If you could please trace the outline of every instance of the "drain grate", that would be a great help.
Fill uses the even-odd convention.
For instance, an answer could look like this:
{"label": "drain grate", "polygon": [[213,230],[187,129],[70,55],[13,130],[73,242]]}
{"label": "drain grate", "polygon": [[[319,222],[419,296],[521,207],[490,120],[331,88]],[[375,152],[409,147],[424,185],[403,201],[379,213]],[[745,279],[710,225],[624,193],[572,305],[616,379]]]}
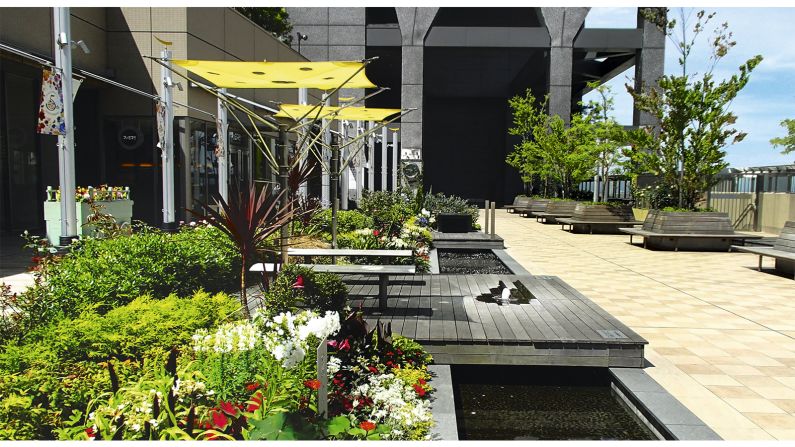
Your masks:
{"label": "drain grate", "polygon": [[619,330],[596,330],[596,331],[602,338],[609,339],[615,339],[628,338],[624,333]]}

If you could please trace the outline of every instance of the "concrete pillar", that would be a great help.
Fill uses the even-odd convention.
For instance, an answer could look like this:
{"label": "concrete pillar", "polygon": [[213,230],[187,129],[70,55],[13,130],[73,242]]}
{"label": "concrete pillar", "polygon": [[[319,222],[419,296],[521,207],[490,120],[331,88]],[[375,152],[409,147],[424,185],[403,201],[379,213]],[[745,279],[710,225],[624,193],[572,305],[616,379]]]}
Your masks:
{"label": "concrete pillar", "polygon": [[569,8],[555,7],[543,7],[541,10],[544,21],[550,35],[549,70],[549,115],[559,115],[566,123],[570,122],[572,103],[572,79],[573,41],[582,26],[590,8],[584,7]]}
{"label": "concrete pillar", "polygon": [[[638,28],[643,30],[643,48],[636,51],[635,76],[635,86],[636,90],[656,87],[658,79],[663,76],[664,72],[665,46],[665,33],[653,24],[645,20],[640,12],[641,8],[638,8],[637,20]],[[633,126],[644,126],[656,124],[656,119],[650,114],[633,109]]]}
{"label": "concrete pillar", "polygon": [[368,183],[367,187],[368,191],[375,191],[375,161],[374,157],[375,153],[374,148],[375,139],[372,133],[372,129],[374,128],[374,121],[368,121],[367,125],[369,130],[371,132],[367,139],[367,148],[368,170]]}
{"label": "concrete pillar", "polygon": [[387,148],[387,127],[383,125],[381,135],[381,186],[380,190],[384,191],[388,191],[387,184],[388,166],[387,159],[388,161]]}
{"label": "concrete pillar", "polygon": [[401,130],[402,148],[419,150],[421,155],[422,145],[423,89],[423,77],[424,39],[438,11],[439,7],[397,7],[396,10],[402,38],[402,56],[401,107],[418,109],[401,118]]}

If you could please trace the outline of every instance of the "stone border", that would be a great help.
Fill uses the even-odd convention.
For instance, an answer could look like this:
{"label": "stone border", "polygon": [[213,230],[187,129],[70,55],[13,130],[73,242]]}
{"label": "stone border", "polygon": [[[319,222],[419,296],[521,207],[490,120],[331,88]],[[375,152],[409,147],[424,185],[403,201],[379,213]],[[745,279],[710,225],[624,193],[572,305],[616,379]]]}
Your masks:
{"label": "stone border", "polygon": [[618,396],[650,430],[662,439],[671,440],[722,440],[722,438],[641,369],[635,368],[607,368],[614,380],[610,386]]}
{"label": "stone border", "polygon": [[435,365],[428,365],[428,370],[432,375],[432,379],[430,383],[434,389],[430,402],[430,406],[435,424],[431,429],[431,440],[452,441],[459,441],[458,432],[455,403],[451,371],[450,365]]}
{"label": "stone border", "polygon": [[438,256],[438,252],[436,248],[434,248],[429,251],[429,274],[440,274],[440,269]]}
{"label": "stone border", "polygon": [[525,275],[532,276],[532,274],[528,271],[520,264],[513,258],[507,254],[507,249],[490,249],[508,269],[512,271],[512,274],[517,275]]}

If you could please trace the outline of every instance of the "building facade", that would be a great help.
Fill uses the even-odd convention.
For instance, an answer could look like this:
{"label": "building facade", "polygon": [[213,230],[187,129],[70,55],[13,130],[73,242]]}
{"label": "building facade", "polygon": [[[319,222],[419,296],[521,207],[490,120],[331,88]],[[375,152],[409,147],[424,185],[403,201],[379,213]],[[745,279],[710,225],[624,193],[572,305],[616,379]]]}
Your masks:
{"label": "building facade", "polygon": [[[91,51],[87,54],[77,48],[72,51],[76,76],[81,69],[155,96],[161,94],[160,67],[152,58],[160,56],[166,41],[174,59],[301,61],[305,58],[231,8],[71,8],[71,40],[82,40]],[[130,187],[134,201],[133,218],[157,226],[162,222],[162,176],[155,115],[155,100],[89,77],[84,80],[75,97],[75,173],[77,186],[94,186],[105,184]],[[13,52],[0,50],[0,233],[17,233],[23,230],[41,230],[44,225],[42,207],[47,186],[58,187],[57,137],[35,133],[43,64]],[[217,103],[215,97],[181,78],[173,77],[180,87],[173,89],[174,101],[190,107],[175,105],[176,210],[178,220],[187,218],[185,208],[192,208],[217,190],[218,167],[215,149]],[[52,29],[53,8],[0,8],[0,43],[52,62],[55,42]],[[246,184],[255,178],[268,179],[271,173],[265,171],[261,155],[230,116],[229,148],[230,158],[230,181]],[[241,90],[231,92],[244,98],[276,107],[271,101],[297,103],[297,90]]]}
{"label": "building facade", "polygon": [[[520,178],[505,162],[506,155],[516,142],[507,132],[512,119],[507,99],[530,88],[538,99],[549,93],[549,112],[568,120],[588,90],[586,83],[593,80],[607,81],[634,65],[636,84],[651,85],[663,74],[665,35],[638,13],[637,26],[631,29],[591,29],[584,26],[590,8],[487,8],[385,7],[315,8],[287,8],[295,32],[308,36],[300,42],[300,53],[311,61],[379,59],[368,66],[368,76],[378,85],[388,86],[391,90],[367,100],[367,106],[412,108],[417,109],[400,120],[402,162],[422,165],[425,187],[434,191],[458,195],[474,201],[496,200],[498,204],[510,201],[524,189]],[[650,117],[635,111],[633,125],[650,124]]]}

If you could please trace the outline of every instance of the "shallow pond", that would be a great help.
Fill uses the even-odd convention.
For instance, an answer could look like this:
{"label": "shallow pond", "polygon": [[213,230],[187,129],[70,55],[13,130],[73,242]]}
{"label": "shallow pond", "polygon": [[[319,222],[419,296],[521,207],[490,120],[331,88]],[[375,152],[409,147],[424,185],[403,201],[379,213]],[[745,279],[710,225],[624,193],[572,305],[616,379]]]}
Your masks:
{"label": "shallow pond", "polygon": [[513,272],[505,266],[499,258],[490,250],[463,250],[442,249],[438,250],[439,266],[440,273],[457,274],[512,274]]}

